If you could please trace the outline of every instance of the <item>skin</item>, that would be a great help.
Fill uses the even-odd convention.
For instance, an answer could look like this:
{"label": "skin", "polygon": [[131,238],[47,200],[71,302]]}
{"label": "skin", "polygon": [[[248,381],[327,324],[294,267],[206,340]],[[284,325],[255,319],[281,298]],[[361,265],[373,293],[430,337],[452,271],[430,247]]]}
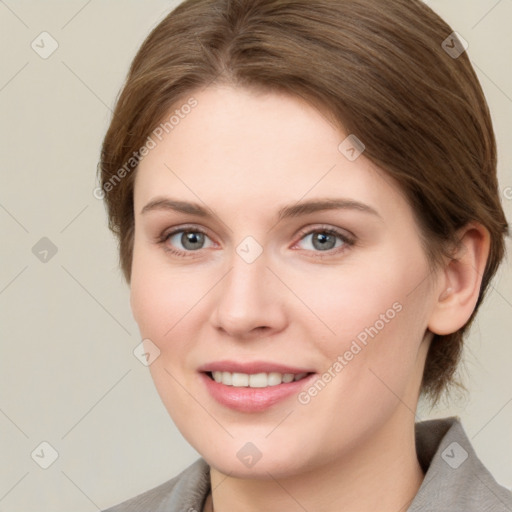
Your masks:
{"label": "skin", "polygon": [[[158,347],[160,355],[149,367],[160,397],[183,436],[210,464],[215,511],[330,511],[405,510],[425,477],[417,460],[414,441],[414,424],[422,374],[432,332],[453,332],[467,321],[476,302],[481,276],[488,252],[488,236],[484,228],[473,224],[461,231],[464,251],[436,272],[431,273],[411,209],[397,185],[363,155],[351,162],[337,148],[347,135],[335,128],[321,112],[302,100],[279,93],[259,93],[247,89],[216,85],[193,93],[199,105],[144,158],[137,171],[134,194],[135,233],[131,285],[131,306],[142,336]],[[209,362],[227,359],[243,362],[261,360],[314,369],[321,377],[350,347],[353,340],[397,303],[402,308],[307,405],[292,396],[260,413],[233,411],[213,400],[199,377],[198,367]],[[377,214],[355,209],[326,210],[277,221],[279,208],[311,199],[349,198],[371,207]],[[151,200],[165,197],[197,203],[213,212],[210,218],[161,208],[140,213]],[[180,233],[158,244],[161,235],[181,226],[185,229],[203,228],[207,234],[202,248],[186,251]],[[327,228],[336,229],[353,240],[353,245],[337,238],[335,247],[327,250],[314,246],[312,238]],[[247,263],[235,250],[247,236],[252,236],[264,251],[253,263]],[[245,467],[236,454],[247,442],[252,442],[263,456],[253,467]],[[181,257],[165,249],[179,250]]]}

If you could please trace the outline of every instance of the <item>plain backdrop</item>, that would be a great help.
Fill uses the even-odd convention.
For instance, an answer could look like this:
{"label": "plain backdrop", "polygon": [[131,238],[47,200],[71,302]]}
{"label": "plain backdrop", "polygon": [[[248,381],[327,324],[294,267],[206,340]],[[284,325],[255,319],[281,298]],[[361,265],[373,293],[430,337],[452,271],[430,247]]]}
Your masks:
{"label": "plain backdrop", "polygon": [[[0,0],[0,66],[1,152],[0,225],[1,232],[0,299],[1,356],[0,361],[0,512],[89,512],[108,507],[171,478],[199,457],[177,431],[160,401],[146,368],[132,352],[141,340],[129,307],[129,291],[117,266],[116,243],[107,228],[104,204],[93,196],[100,145],[111,116],[111,110],[133,56],[147,34],[178,2],[155,0],[68,0],[64,1]],[[455,397],[432,412],[421,403],[417,414],[421,419],[458,415],[478,455],[500,484],[512,488],[512,342],[512,275],[510,261],[504,263],[467,342],[460,374],[469,389],[469,396]],[[430,0],[430,4],[469,42],[468,52],[487,95],[498,140],[500,184],[508,219],[512,220],[512,66],[512,0]],[[41,467],[56,458],[46,470]]]}

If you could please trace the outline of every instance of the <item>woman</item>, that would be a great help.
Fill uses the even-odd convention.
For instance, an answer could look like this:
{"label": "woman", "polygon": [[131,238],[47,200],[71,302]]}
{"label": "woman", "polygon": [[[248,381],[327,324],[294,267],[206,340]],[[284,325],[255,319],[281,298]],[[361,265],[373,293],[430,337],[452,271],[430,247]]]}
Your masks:
{"label": "woman", "polygon": [[202,457],[175,478],[109,511],[287,511],[512,510],[512,494],[497,484],[478,459],[457,417],[415,423],[415,410],[421,393],[434,404],[453,381],[464,336],[502,259],[508,226],[498,198],[495,140],[486,101],[460,38],[428,7],[416,0],[185,0],[150,33],[134,60],[103,144],[100,171],[111,228],[119,236],[121,265],[131,289],[131,306],[144,342],[144,355],[163,403],[183,435]]}

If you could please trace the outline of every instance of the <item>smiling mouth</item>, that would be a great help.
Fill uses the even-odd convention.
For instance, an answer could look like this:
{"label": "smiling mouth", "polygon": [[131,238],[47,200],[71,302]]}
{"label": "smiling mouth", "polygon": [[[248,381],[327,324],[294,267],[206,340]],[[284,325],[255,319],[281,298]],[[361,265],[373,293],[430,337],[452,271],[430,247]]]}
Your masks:
{"label": "smiling mouth", "polygon": [[265,372],[252,374],[222,371],[205,372],[209,378],[215,382],[229,386],[241,388],[264,388],[271,387],[298,381],[307,377],[312,374],[304,372],[296,374],[290,373],[280,373],[276,372],[264,373]]}

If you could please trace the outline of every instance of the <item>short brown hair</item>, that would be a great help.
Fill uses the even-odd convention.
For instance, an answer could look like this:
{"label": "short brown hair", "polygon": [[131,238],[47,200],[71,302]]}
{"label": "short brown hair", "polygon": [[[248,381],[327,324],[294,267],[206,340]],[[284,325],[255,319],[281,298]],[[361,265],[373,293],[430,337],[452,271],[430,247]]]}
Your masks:
{"label": "short brown hair", "polygon": [[417,0],[186,0],[165,17],[147,37],[133,60],[103,143],[99,170],[111,228],[119,240],[120,262],[126,281],[130,282],[134,234],[133,190],[139,150],[167,112],[194,91],[215,82],[284,92],[301,97],[331,113],[334,122],[346,132],[356,134],[366,144],[365,156],[394,178],[406,196],[415,214],[429,260],[435,266],[449,243],[455,242],[457,230],[473,220],[480,223],[490,232],[491,244],[477,305],[467,324],[455,333],[443,336],[435,335],[430,346],[424,371],[421,391],[435,404],[450,383],[460,358],[464,333],[471,323],[504,254],[504,235],[508,233],[508,225],[501,206],[496,173],[497,159],[495,139],[489,111],[482,89],[466,53],[456,56],[446,51],[445,40],[453,48],[456,43],[450,27],[427,6]]}

